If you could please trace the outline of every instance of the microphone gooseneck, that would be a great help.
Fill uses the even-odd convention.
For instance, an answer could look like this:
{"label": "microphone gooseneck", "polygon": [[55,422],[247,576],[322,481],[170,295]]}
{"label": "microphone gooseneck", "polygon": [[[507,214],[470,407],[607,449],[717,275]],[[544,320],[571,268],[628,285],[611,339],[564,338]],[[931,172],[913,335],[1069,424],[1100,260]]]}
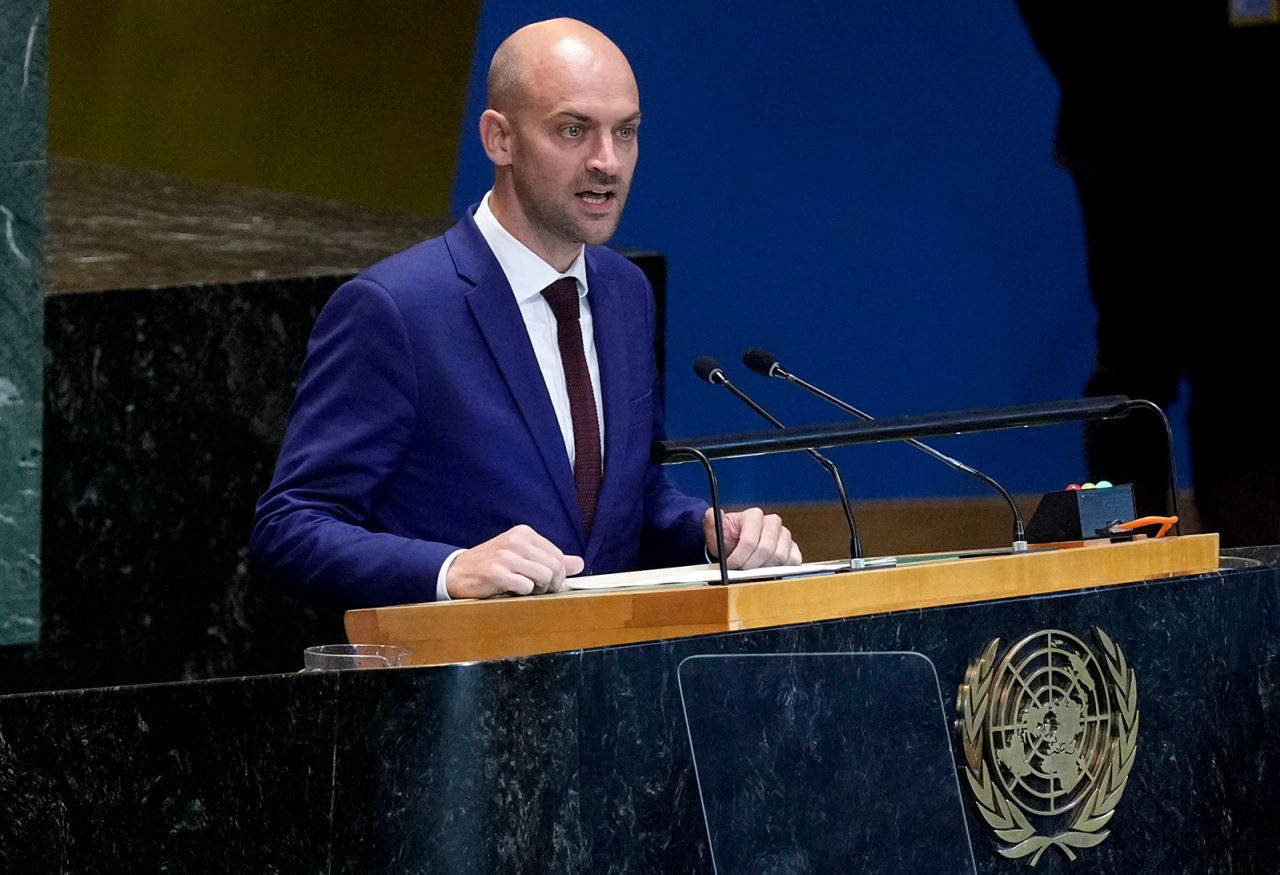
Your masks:
{"label": "microphone gooseneck", "polygon": [[[753,347],[745,351],[742,357],[743,364],[753,371],[764,376],[782,379],[800,387],[844,411],[863,420],[872,421],[874,417],[794,375],[783,368],[775,356],[763,349]],[[998,492],[1010,508],[1014,521],[1012,551],[1023,552],[1028,549],[1022,517],[1013,498],[1003,486],[986,474],[947,455],[916,439],[905,439],[906,443],[927,454],[953,469],[975,477]]]}
{"label": "microphone gooseneck", "polygon": [[[835,463],[822,454],[811,448],[805,450],[833,479],[850,534],[850,558],[851,568],[856,570],[866,566],[859,532],[843,480]],[[722,386],[776,428],[785,428],[784,424],[731,382],[724,373],[723,369],[716,360],[708,356],[699,356],[693,363],[694,372],[701,379],[713,385]]]}

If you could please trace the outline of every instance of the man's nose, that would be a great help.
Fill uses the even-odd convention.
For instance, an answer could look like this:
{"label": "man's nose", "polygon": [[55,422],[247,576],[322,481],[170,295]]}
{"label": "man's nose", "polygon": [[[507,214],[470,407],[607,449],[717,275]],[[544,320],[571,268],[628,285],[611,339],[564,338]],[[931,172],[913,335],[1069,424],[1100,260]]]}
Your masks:
{"label": "man's nose", "polygon": [[621,168],[613,138],[612,132],[604,132],[596,141],[587,162],[587,169],[608,176],[615,176]]}

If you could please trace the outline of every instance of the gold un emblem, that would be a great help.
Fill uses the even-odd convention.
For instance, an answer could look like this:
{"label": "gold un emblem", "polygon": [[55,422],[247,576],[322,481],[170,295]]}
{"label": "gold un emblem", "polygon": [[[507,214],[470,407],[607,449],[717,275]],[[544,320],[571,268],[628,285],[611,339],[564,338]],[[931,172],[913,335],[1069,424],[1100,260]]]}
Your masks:
{"label": "gold un emblem", "polygon": [[1074,849],[1094,847],[1108,836],[1107,826],[1124,791],[1133,765],[1139,724],[1136,677],[1121,651],[1101,629],[1093,628],[1101,659],[1081,639],[1060,630],[1042,630],[1019,641],[997,662],[1000,639],[992,640],[978,659],[969,666],[959,691],[957,728],[962,736],[965,774],[977,811],[1003,843],[998,852],[1007,858],[1028,858],[1033,867],[1048,848],[1056,847],[1074,861]]}

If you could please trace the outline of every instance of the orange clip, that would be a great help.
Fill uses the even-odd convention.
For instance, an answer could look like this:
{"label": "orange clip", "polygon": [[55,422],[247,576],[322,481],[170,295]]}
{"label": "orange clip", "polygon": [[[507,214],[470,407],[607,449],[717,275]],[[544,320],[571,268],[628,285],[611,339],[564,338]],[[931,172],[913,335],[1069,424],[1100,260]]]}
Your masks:
{"label": "orange clip", "polygon": [[1154,538],[1162,538],[1178,520],[1178,516],[1146,516],[1126,522],[1115,524],[1111,528],[1118,531],[1130,531],[1135,529],[1153,525],[1161,525]]}

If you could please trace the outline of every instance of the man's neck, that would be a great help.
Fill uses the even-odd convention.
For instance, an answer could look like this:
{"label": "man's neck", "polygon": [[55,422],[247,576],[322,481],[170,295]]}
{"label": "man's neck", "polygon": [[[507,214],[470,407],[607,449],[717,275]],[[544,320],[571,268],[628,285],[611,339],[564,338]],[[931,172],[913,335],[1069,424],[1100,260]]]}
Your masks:
{"label": "man's neck", "polygon": [[571,267],[581,250],[581,244],[569,244],[562,241],[543,241],[519,208],[508,203],[508,199],[503,197],[499,188],[496,184],[489,198],[489,207],[498,223],[517,240],[558,272],[563,273]]}

